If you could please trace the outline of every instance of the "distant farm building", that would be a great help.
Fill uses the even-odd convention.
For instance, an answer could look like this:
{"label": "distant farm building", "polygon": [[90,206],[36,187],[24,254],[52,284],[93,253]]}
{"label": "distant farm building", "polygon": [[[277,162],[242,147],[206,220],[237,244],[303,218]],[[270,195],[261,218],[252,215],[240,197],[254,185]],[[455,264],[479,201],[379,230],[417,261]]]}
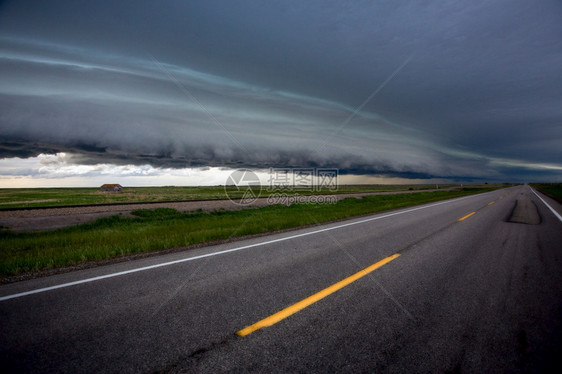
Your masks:
{"label": "distant farm building", "polygon": [[100,187],[101,189],[101,191],[106,191],[117,192],[122,191],[122,187],[123,188],[120,184],[105,184]]}

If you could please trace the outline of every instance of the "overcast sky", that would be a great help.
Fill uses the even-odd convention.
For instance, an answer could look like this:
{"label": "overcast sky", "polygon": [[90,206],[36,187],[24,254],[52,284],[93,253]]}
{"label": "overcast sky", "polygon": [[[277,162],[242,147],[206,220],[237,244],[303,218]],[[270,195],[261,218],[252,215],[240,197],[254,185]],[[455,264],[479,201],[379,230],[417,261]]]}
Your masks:
{"label": "overcast sky", "polygon": [[94,185],[100,181],[135,184],[218,184],[227,170],[246,167],[256,169],[318,167],[337,168],[355,181],[408,180],[475,182],[490,181],[562,181],[562,2],[553,0],[417,1],[115,1],[16,1],[0,2],[0,186],[35,185]]}

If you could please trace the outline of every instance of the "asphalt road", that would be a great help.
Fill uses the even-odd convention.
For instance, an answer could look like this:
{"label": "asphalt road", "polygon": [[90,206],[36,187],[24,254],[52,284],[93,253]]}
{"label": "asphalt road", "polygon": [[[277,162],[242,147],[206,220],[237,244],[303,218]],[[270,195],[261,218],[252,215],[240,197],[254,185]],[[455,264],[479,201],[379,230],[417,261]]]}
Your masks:
{"label": "asphalt road", "polygon": [[[0,290],[0,371],[5,372],[246,372],[556,372],[562,365],[562,222],[526,185],[465,198],[242,241],[2,286]],[[280,321],[262,328],[253,325],[272,315]],[[561,215],[562,207],[551,199],[539,195]],[[256,330],[242,337],[240,331],[251,325]],[[362,270],[378,263],[368,274]]]}

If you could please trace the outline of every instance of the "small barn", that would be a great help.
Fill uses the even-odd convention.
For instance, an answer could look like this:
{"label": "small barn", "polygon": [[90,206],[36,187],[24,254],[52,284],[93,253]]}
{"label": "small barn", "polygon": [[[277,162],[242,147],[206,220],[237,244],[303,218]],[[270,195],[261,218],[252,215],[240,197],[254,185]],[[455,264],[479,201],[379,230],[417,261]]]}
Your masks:
{"label": "small barn", "polygon": [[117,192],[122,191],[122,187],[123,188],[120,184],[105,184],[100,187],[101,191],[108,192]]}

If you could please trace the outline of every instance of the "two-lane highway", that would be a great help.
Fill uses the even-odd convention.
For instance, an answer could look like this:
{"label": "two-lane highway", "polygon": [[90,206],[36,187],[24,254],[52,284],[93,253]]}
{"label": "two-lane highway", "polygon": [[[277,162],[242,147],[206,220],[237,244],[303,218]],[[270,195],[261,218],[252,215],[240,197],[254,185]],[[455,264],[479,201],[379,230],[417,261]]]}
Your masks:
{"label": "two-lane highway", "polygon": [[443,372],[447,371],[546,372],[562,365],[562,226],[560,205],[527,186],[523,186],[258,238],[7,285],[0,287],[1,372],[210,372],[233,371],[312,372]]}

